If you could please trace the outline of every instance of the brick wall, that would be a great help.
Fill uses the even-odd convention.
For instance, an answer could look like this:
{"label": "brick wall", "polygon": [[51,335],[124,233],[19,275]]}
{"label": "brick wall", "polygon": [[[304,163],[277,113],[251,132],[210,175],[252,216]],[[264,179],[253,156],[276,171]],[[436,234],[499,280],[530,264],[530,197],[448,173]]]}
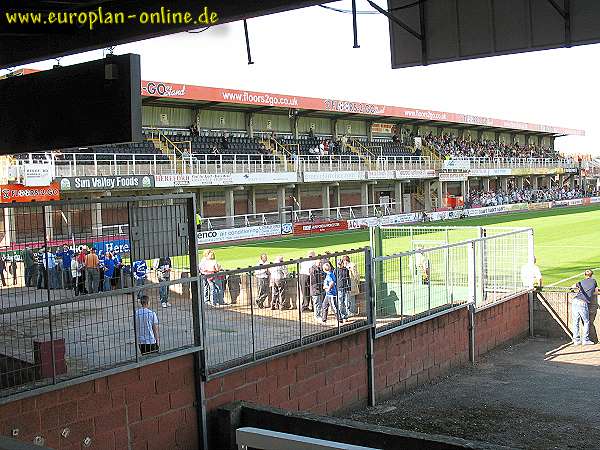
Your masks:
{"label": "brick wall", "polygon": [[366,337],[364,332],[284,357],[275,359],[210,381],[205,386],[206,407],[209,412],[222,405],[237,400],[244,400],[295,411],[308,411],[320,414],[329,414],[366,401],[367,394],[366,347]]}
{"label": "brick wall", "polygon": [[197,417],[196,413],[193,362],[193,356],[184,356],[44,394],[0,406],[0,434],[12,437],[12,430],[19,429],[17,439],[32,442],[35,436],[43,437],[46,446],[54,449],[71,450],[85,448],[82,444],[86,436],[92,439],[89,449],[132,449],[136,450],[197,449]]}
{"label": "brick wall", "polygon": [[[10,436],[13,429],[19,429],[19,438],[31,442],[36,435],[43,436],[47,446],[58,449],[79,449],[84,438],[92,437],[92,449],[196,449],[198,436],[193,363],[193,357],[186,356],[0,406],[0,434]],[[233,372],[205,383],[205,395],[210,427],[219,427],[210,413],[220,406],[235,400],[243,400],[294,411],[305,411],[321,414],[330,414],[366,403],[368,397],[366,347],[366,331],[289,355]],[[375,386],[378,399],[382,399],[423,384],[468,361],[468,312],[464,308],[385,336],[375,341]],[[480,355],[493,348],[526,335],[529,323],[528,296],[523,295],[476,314],[476,354]],[[71,431],[66,438],[60,436],[66,426]]]}
{"label": "brick wall", "polygon": [[488,308],[477,313],[475,321],[475,355],[479,356],[498,346],[510,343],[526,336],[529,331],[529,302],[528,295],[524,294],[516,298],[493,307]]}
{"label": "brick wall", "polygon": [[468,348],[468,315],[466,307],[457,311],[447,314],[388,335],[375,341],[375,387],[378,399],[384,399],[428,382],[436,378],[450,369],[466,363],[469,355]]}

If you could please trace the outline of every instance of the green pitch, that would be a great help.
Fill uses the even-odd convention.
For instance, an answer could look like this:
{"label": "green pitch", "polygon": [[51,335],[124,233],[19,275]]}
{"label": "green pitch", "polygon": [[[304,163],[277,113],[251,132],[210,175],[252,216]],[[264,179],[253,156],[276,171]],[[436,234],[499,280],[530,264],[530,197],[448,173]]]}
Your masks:
{"label": "green pitch", "polygon": [[[432,223],[431,226],[477,226],[530,227],[534,229],[536,257],[544,278],[544,285],[558,283],[563,286],[572,284],[586,268],[600,269],[600,206],[587,206],[543,211],[516,213],[505,215],[466,219]],[[305,237],[258,241],[242,244],[214,247],[217,259],[225,269],[231,269],[256,265],[260,254],[267,253],[270,260],[281,254],[287,260],[306,256],[308,251],[314,250],[318,253],[340,251],[368,246],[369,242],[368,230],[358,230]],[[387,252],[408,250],[404,242],[398,242],[397,248],[386,248]]]}

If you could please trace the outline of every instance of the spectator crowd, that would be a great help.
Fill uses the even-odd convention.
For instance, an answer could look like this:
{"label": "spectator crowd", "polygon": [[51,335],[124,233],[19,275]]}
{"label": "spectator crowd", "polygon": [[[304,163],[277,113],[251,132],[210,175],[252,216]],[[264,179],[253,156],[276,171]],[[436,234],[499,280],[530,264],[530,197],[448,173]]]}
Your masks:
{"label": "spectator crowd", "polygon": [[498,191],[490,190],[491,191],[475,190],[471,191],[468,198],[465,203],[465,208],[493,206],[518,203],[530,203],[566,200],[581,198],[588,196],[595,196],[596,192],[585,192],[581,189],[577,188],[570,189],[564,188],[551,188],[533,189],[529,188],[519,189],[509,189],[508,191],[496,190]]}
{"label": "spectator crowd", "polygon": [[479,140],[481,141],[463,139],[450,134],[438,136],[434,136],[431,134],[423,138],[424,144],[434,149],[441,157],[448,158],[469,158],[473,157],[492,158],[542,158],[561,159],[562,157],[555,151],[545,147],[534,145],[522,145],[516,142],[511,144],[501,143],[491,140]]}

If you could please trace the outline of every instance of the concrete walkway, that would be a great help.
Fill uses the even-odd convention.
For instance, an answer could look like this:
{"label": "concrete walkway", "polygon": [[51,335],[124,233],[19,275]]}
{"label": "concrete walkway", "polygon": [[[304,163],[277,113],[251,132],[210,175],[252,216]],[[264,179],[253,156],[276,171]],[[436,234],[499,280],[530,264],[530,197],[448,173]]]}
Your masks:
{"label": "concrete walkway", "polygon": [[575,347],[562,341],[534,338],[508,348],[494,351],[478,361],[475,367],[467,367],[418,390],[380,404],[376,407],[354,412],[348,416],[356,420],[408,430],[448,435],[519,448],[546,449],[600,449],[600,345]]}

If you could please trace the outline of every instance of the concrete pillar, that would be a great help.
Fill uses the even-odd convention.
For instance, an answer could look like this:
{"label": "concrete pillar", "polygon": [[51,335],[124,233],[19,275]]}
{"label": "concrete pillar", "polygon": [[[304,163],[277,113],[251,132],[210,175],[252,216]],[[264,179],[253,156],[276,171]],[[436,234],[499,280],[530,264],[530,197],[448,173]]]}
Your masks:
{"label": "concrete pillar", "polygon": [[[92,203],[90,210],[91,214],[91,218],[92,236],[100,236],[103,234],[102,211],[102,205],[99,203]],[[46,209],[46,233],[49,239],[53,239],[53,234],[52,211],[53,207],[49,206]]]}
{"label": "concrete pillar", "polygon": [[248,209],[249,213],[254,214],[258,213],[257,212],[256,197],[256,188],[254,187],[249,187],[251,188],[247,191],[248,205]]}
{"label": "concrete pillar", "polygon": [[428,180],[424,182],[424,192],[425,210],[427,211],[431,211],[432,209],[432,204],[431,197],[432,197],[431,193],[432,189],[431,190],[432,181]]}
{"label": "concrete pillar", "polygon": [[488,191],[490,191],[490,178],[486,177],[482,179],[483,185],[483,190],[487,192]]}
{"label": "concrete pillar", "polygon": [[294,114],[290,119],[292,132],[294,137],[294,139],[298,140],[299,133],[298,132],[298,116]]}
{"label": "concrete pillar", "polygon": [[325,183],[322,187],[321,192],[323,213],[325,217],[330,217],[330,186],[326,184]]}
{"label": "concrete pillar", "polygon": [[394,187],[395,209],[395,213],[399,214],[403,213],[403,187],[402,182],[396,181]]}
{"label": "concrete pillar", "polygon": [[335,202],[334,206],[339,208],[341,205],[341,190],[339,184],[337,184],[334,188],[334,198]]}
{"label": "concrete pillar", "polygon": [[570,189],[576,188],[575,187],[576,182],[575,184],[576,179],[575,175],[571,175],[571,177],[569,179],[569,185]]}
{"label": "concrete pillar", "polygon": [[531,178],[531,186],[534,190],[538,189],[539,184],[538,183],[538,176],[536,175],[532,175]]}
{"label": "concrete pillar", "polygon": [[372,142],[373,138],[372,128],[373,122],[371,121],[366,121],[367,139],[370,142]]}
{"label": "concrete pillar", "polygon": [[368,186],[369,198],[368,204],[374,204],[376,203],[375,198],[375,184],[369,184]]}
{"label": "concrete pillar", "polygon": [[561,188],[564,186],[564,174],[559,174],[558,177],[558,187]]}
{"label": "concrete pillar", "polygon": [[462,196],[464,201],[466,201],[468,198],[469,191],[468,188],[468,181],[464,180],[466,181],[462,181],[460,185],[461,187],[461,196]]}
{"label": "concrete pillar", "polygon": [[333,139],[337,141],[338,140],[337,123],[337,119],[332,119],[331,122],[331,132]]}
{"label": "concrete pillar", "polygon": [[285,186],[279,186],[277,189],[277,206],[279,213],[280,223],[284,223],[286,220],[285,221],[286,213],[286,190]]}
{"label": "concrete pillar", "polygon": [[302,201],[300,185],[296,185],[294,191],[295,205],[295,209],[302,209]]}
{"label": "concrete pillar", "polygon": [[15,228],[13,210],[12,208],[4,208],[4,237],[2,241],[2,245],[7,247],[11,245],[15,240],[16,236],[14,236],[15,232]]}
{"label": "concrete pillar", "polygon": [[196,192],[196,210],[199,215],[203,218],[204,216],[204,193],[201,189]]}
{"label": "concrete pillar", "polygon": [[438,201],[437,208],[441,208],[443,206],[444,190],[444,182],[438,179],[437,184],[437,197]]}
{"label": "concrete pillar", "polygon": [[249,137],[252,138],[254,137],[254,127],[253,123],[254,113],[246,113],[245,115],[246,127],[246,131]]}
{"label": "concrete pillar", "polygon": [[361,183],[361,205],[363,205],[361,209],[361,213],[364,218],[368,215],[368,207],[366,206],[369,202],[369,184],[365,183]]}
{"label": "concrete pillar", "polygon": [[524,188],[524,184],[525,178],[526,177],[520,176],[516,178],[516,182],[517,186],[518,189],[522,189]]}
{"label": "concrete pillar", "polygon": [[508,177],[503,177],[500,179],[500,183],[502,191],[507,192],[508,190]]}
{"label": "concrete pillar", "polygon": [[233,227],[234,225],[235,206],[234,197],[234,188],[227,188],[224,193],[225,199],[225,207],[226,223],[228,227]]}

